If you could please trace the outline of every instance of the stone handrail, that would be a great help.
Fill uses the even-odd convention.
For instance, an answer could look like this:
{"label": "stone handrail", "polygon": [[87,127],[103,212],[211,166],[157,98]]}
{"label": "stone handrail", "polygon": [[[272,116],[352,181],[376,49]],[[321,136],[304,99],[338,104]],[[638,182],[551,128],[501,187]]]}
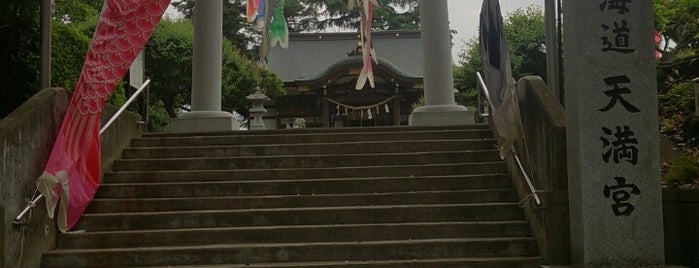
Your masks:
{"label": "stone handrail", "polygon": [[[532,165],[532,173],[538,180],[535,186],[539,189],[560,189],[567,190],[566,149],[565,131],[566,127],[565,110],[548,89],[546,85],[540,77],[528,76],[519,80],[517,86],[520,93],[520,104],[521,118],[526,142],[527,154]],[[523,147],[522,143],[516,147]]]}
{"label": "stone handrail", "polygon": [[[534,200],[536,206],[541,206],[542,202],[532,181],[521,161],[518,152],[517,154],[518,149],[514,148],[511,152],[515,165],[516,169],[520,172],[519,175],[521,175],[528,188],[529,192],[526,196],[528,196],[521,203],[525,202],[530,198]],[[482,105],[481,101],[483,100],[480,96],[481,91],[485,98],[485,99],[489,104],[488,108],[492,111],[495,110],[492,104],[491,98],[490,98],[487,87],[480,73],[476,73],[478,85],[479,101],[479,114],[482,116],[490,116],[490,113],[486,113],[480,112]],[[494,133],[494,137],[498,138],[497,131],[491,120],[489,122]],[[524,147],[525,151],[526,153],[526,147]],[[500,140],[497,141],[500,143]]]}
{"label": "stone handrail", "polygon": [[[566,124],[565,111],[563,107],[557,100],[540,77],[530,76],[519,79],[517,87],[524,138],[514,145],[531,164],[531,175],[536,178],[534,185],[542,197],[543,205],[539,208],[526,207],[525,212],[531,224],[533,234],[537,237],[540,250],[546,264],[555,265],[570,265],[570,250],[567,178]],[[517,185],[517,181],[522,181],[514,179],[515,185],[521,197],[526,194],[525,185]]]}
{"label": "stone handrail", "polygon": [[[529,76],[521,79],[517,83],[517,91],[519,108],[522,124],[523,138],[515,142],[515,148],[519,153],[532,176],[537,179],[531,182],[541,198],[542,206],[524,206],[531,227],[532,232],[537,239],[541,254],[544,258],[544,263],[552,265],[570,265],[570,250],[567,178],[566,127],[565,110],[551,93],[546,85],[540,77]],[[514,186],[521,199],[531,195],[532,186],[528,185],[520,172],[512,172]],[[509,171],[519,169],[519,163],[510,157],[506,159]],[[495,138],[498,131],[492,127]],[[486,111],[481,112],[487,116]]]}

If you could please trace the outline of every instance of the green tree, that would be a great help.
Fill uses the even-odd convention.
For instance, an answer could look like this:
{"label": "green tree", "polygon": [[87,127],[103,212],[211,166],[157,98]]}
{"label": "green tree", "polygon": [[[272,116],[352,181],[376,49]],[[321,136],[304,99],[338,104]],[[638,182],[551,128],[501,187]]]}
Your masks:
{"label": "green tree", "polygon": [[166,112],[164,103],[160,100],[156,100],[150,99],[151,103],[149,105],[148,122],[145,126],[145,132],[169,132],[169,126],[170,118]]}
{"label": "green tree", "polygon": [[482,66],[480,54],[480,47],[477,39],[474,38],[464,45],[467,49],[462,50],[459,55],[459,59],[460,65],[454,66],[453,70],[454,86],[459,92],[456,96],[456,100],[461,103],[471,106],[475,106],[473,103],[477,94],[477,83],[476,72],[482,72]]}
{"label": "green tree", "polygon": [[[545,44],[544,25],[544,17],[543,12],[540,7],[532,6],[523,9],[519,9],[507,14],[503,23],[507,40],[509,55],[512,65],[513,77],[516,79],[529,75],[535,75],[540,76],[545,80],[546,70],[546,63],[545,54],[541,51],[541,47]],[[481,72],[483,66],[480,55],[479,40],[475,37],[467,42],[459,54],[459,66],[456,66],[454,71],[455,87],[460,93],[456,96],[463,101],[473,101],[476,90],[476,72]]]}
{"label": "green tree", "polygon": [[75,86],[83,66],[85,56],[90,43],[90,38],[82,33],[79,29],[70,24],[58,23],[53,23],[52,28],[52,59],[51,64],[52,86],[61,87],[68,90],[72,90]]}
{"label": "green tree", "polygon": [[102,7],[103,0],[54,0],[55,4],[55,11],[53,14],[53,19],[58,22],[66,24],[70,23],[75,24],[90,22],[94,23],[94,19],[98,17]]}
{"label": "green tree", "polygon": [[[167,128],[165,124],[157,119],[178,117],[181,109],[190,103],[192,80],[191,81],[193,26],[188,19],[177,21],[163,20],[158,26],[146,46],[146,75],[152,79],[151,89],[151,112],[155,111],[155,118],[151,117],[148,129],[159,131]],[[259,84],[271,98],[283,94],[282,82],[268,71],[258,66],[228,40],[224,38],[222,56],[222,109],[228,111],[236,111],[244,115],[248,114],[248,105],[244,97],[252,93]],[[167,117],[162,116],[164,110]]]}
{"label": "green tree", "polygon": [[684,50],[691,50],[692,54],[696,54],[699,47],[699,10],[699,0],[654,0],[656,30],[662,34],[664,46],[657,48],[666,56],[671,56]]}
{"label": "green tree", "polygon": [[191,22],[187,20],[177,21],[162,20],[156,28],[150,39],[146,45],[145,61],[146,65],[145,75],[151,78],[150,92],[151,106],[156,101],[162,101],[164,109],[170,118],[178,117],[180,107],[186,104],[190,103],[190,95],[192,82],[191,78],[192,70],[192,50],[193,28]]}
{"label": "green tree", "polygon": [[699,0],[655,0],[655,22],[656,30],[660,33],[662,41],[656,48],[663,56],[659,59],[658,72],[659,85],[658,92],[665,95],[674,85],[689,81],[694,78],[699,76],[699,19]]}
{"label": "green tree", "polygon": [[36,93],[39,89],[39,53],[40,49],[39,30],[39,1],[0,1],[0,60],[3,64],[0,68],[0,118],[4,117]]}
{"label": "green tree", "polygon": [[245,97],[255,92],[256,87],[260,87],[268,97],[273,98],[280,96],[284,94],[282,81],[266,69],[252,63],[250,59],[244,56],[241,52],[226,41],[224,40],[223,49],[222,96],[222,109],[228,111],[234,111],[246,117],[249,115],[250,104]]}
{"label": "green tree", "polygon": [[[698,144],[697,137],[699,129],[696,124],[697,120],[692,115],[694,109],[693,100],[694,96],[692,79],[699,77],[699,19],[699,0],[654,0],[655,10],[655,27],[661,38],[656,49],[662,55],[658,61],[657,70],[659,101],[660,131],[678,143],[682,143],[695,151]],[[675,167],[671,166],[665,176],[672,176],[672,171]],[[672,165],[683,165],[680,163],[673,163]]]}
{"label": "green tree", "polygon": [[[0,4],[0,49],[5,69],[0,70],[0,117],[5,116],[38,91],[39,49],[40,44],[39,33],[38,2],[32,1],[5,1]],[[80,74],[86,53],[102,4],[102,0],[56,0],[52,23],[52,45],[51,74],[52,86],[62,87],[69,90],[73,89]],[[119,97],[110,98],[110,103],[116,103],[123,102]],[[118,86],[117,90],[124,90]]]}
{"label": "green tree", "polygon": [[546,56],[542,49],[545,44],[545,37],[544,14],[541,7],[532,5],[522,9],[518,9],[508,14],[504,22],[504,26],[508,45],[510,60],[512,64],[513,76],[519,78],[529,75],[534,75],[539,76],[546,81]]}
{"label": "green tree", "polygon": [[[56,3],[56,11],[53,15],[52,28],[52,55],[51,66],[52,86],[61,87],[69,91],[74,90],[81,73],[87,51],[90,45],[92,36],[99,18],[102,4],[102,0],[58,0]],[[112,93],[107,100],[107,103],[118,107],[122,105],[126,102],[125,90],[125,83],[119,82]]]}
{"label": "green tree", "polygon": [[[341,28],[358,29],[360,22],[359,10],[356,6],[353,10],[348,10],[348,0],[327,0],[323,1],[313,0],[289,0],[285,5],[285,9],[292,31],[319,31],[331,28],[337,27]],[[372,28],[378,30],[419,29],[420,25],[419,8],[418,1],[414,0],[378,0],[379,6],[374,9],[374,17],[372,23]]]}

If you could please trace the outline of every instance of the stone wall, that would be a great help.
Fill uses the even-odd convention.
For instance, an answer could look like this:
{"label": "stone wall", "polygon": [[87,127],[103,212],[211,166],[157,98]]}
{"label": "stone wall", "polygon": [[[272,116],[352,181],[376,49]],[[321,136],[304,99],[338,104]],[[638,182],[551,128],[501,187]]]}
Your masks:
{"label": "stone wall", "polygon": [[[44,202],[40,201],[30,214],[26,215],[22,221],[27,224],[13,225],[12,221],[26,205],[24,198],[31,198],[35,188],[34,182],[43,171],[62,121],[69,102],[66,92],[62,89],[54,88],[41,91],[0,122],[0,199],[0,231],[0,267],[39,267],[42,252],[55,248],[55,242],[57,229],[54,222],[48,218]],[[126,111],[101,136],[102,162],[102,172],[110,170],[114,160],[120,156],[123,148],[129,144],[131,139],[141,135],[140,116]],[[102,118],[102,125],[116,112],[117,108],[105,105]]]}
{"label": "stone wall", "polygon": [[[21,225],[13,225],[12,221],[26,205],[23,199],[32,197],[35,189],[34,181],[42,172],[51,150],[57,133],[68,105],[68,96],[63,89],[52,88],[42,90],[1,121],[0,126],[0,197],[2,201],[0,205],[0,242],[0,264],[4,267],[39,267],[40,253],[54,247],[56,230],[55,225],[47,216],[46,209],[43,201],[39,202],[31,214],[26,215],[24,219],[29,224]],[[23,256],[20,264],[20,255]]]}
{"label": "stone wall", "polygon": [[[123,148],[129,145],[132,138],[141,136],[142,132],[141,119],[140,115],[130,112],[124,112],[101,136],[101,167],[103,173],[111,170],[114,160],[121,157]],[[118,109],[117,107],[106,105],[102,112],[101,125],[104,125]]]}

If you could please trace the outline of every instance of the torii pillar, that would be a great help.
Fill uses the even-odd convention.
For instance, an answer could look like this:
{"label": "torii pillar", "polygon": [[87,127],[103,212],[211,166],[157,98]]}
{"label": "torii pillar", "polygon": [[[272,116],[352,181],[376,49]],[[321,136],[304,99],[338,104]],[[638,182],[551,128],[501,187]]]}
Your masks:
{"label": "torii pillar", "polygon": [[171,123],[171,132],[175,133],[188,132],[197,132],[218,131],[238,129],[239,125],[230,112],[221,111],[222,42],[222,1],[196,1],[194,12],[193,72],[192,77],[191,111],[184,113],[178,118],[173,119]]}
{"label": "torii pillar", "polygon": [[425,106],[415,109],[410,116],[409,122],[410,126],[441,126],[474,124],[474,113],[466,108],[456,104],[454,95],[451,47],[451,41],[449,28],[447,0],[432,0],[421,2],[420,7],[422,45],[423,49],[423,75]]}

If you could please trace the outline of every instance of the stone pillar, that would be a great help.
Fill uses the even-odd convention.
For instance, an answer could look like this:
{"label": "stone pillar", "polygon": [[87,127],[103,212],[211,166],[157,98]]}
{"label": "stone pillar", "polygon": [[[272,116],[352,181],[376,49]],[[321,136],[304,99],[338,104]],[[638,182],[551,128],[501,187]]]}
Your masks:
{"label": "stone pillar", "polygon": [[573,267],[662,267],[664,263],[663,221],[660,176],[658,125],[655,63],[653,57],[654,45],[653,1],[563,1],[565,24],[563,28],[564,78],[566,106],[571,245],[571,256]]}
{"label": "stone pillar", "polygon": [[196,132],[217,131],[239,129],[239,124],[229,112],[221,111],[222,31],[222,1],[196,1],[194,12],[193,72],[192,77],[191,112],[183,113],[180,118],[174,119],[171,124],[171,132]]}
{"label": "stone pillar", "polygon": [[462,106],[456,105],[454,94],[451,49],[451,40],[449,30],[448,11],[447,0],[431,0],[421,2],[420,9],[420,14],[422,25],[421,35],[423,51],[423,71],[425,106],[415,109],[410,117],[410,125],[421,126],[458,125],[474,124],[474,113]]}
{"label": "stone pillar", "polygon": [[143,49],[137,56],[134,60],[129,69],[129,84],[132,88],[139,89],[143,85],[144,81],[144,72],[145,66],[144,55],[145,49]]}
{"label": "stone pillar", "polygon": [[264,107],[264,103],[270,100],[266,95],[262,93],[259,87],[257,87],[256,92],[246,97],[252,104],[252,108],[249,109],[250,116],[249,117],[249,130],[265,130],[266,128],[263,118],[264,114],[268,111]]}

